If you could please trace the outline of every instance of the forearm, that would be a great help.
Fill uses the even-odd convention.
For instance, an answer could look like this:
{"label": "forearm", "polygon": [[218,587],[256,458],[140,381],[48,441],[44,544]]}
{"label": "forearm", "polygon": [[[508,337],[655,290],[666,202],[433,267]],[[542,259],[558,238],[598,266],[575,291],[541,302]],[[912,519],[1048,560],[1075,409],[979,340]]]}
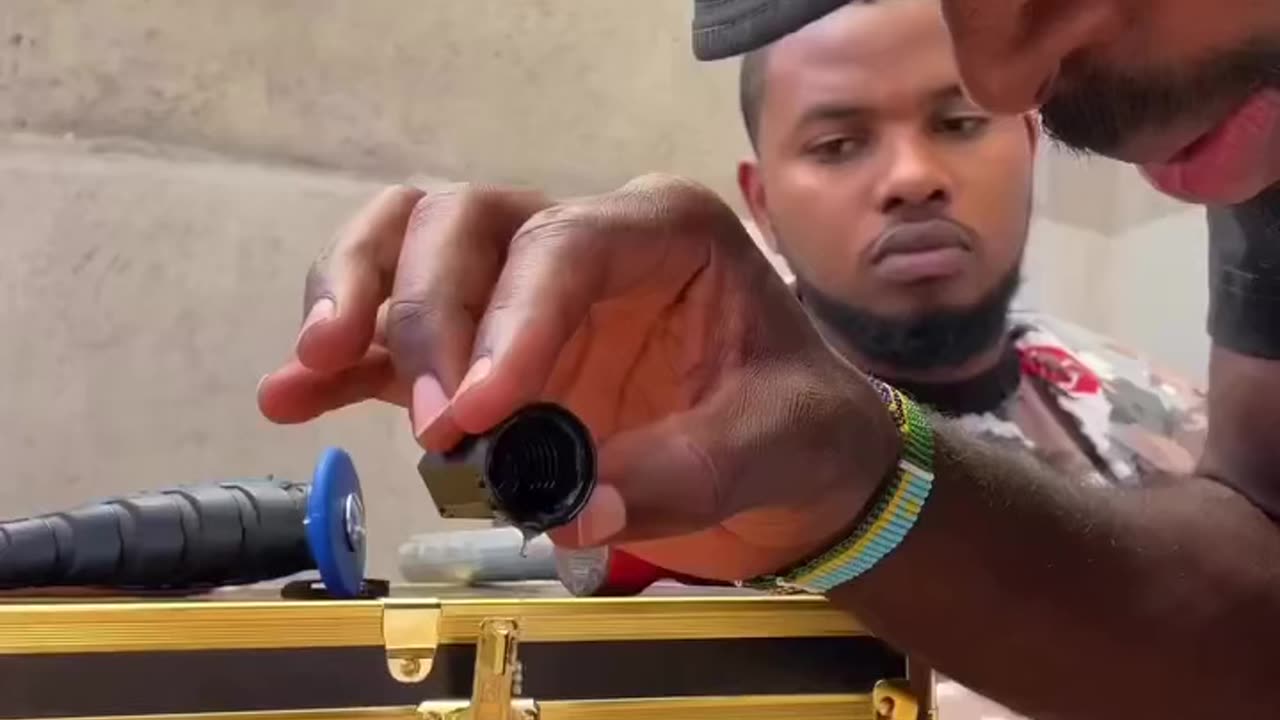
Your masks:
{"label": "forearm", "polygon": [[1273,679],[1280,657],[1280,530],[1250,502],[1217,482],[1199,477],[1151,478],[1141,490],[1096,489],[1062,477],[1031,459],[1001,452],[941,422],[937,429],[934,491],[915,529],[901,546],[868,575],[832,593],[832,600],[857,615],[871,630],[961,682],[1035,718],[1262,717],[1280,706],[1280,688]]}

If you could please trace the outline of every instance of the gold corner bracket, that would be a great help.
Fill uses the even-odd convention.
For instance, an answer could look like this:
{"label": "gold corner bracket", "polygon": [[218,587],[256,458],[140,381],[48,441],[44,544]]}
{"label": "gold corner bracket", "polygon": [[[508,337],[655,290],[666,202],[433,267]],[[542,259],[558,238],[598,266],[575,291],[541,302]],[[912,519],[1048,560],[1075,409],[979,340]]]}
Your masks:
{"label": "gold corner bracket", "polygon": [[903,682],[886,680],[878,682],[874,687],[872,697],[875,720],[921,720],[920,704],[911,692],[907,684]]}
{"label": "gold corner bracket", "polygon": [[422,682],[430,675],[440,638],[440,624],[442,612],[438,602],[424,602],[386,601],[382,609],[382,635],[388,670],[392,677],[399,682],[409,684]]}

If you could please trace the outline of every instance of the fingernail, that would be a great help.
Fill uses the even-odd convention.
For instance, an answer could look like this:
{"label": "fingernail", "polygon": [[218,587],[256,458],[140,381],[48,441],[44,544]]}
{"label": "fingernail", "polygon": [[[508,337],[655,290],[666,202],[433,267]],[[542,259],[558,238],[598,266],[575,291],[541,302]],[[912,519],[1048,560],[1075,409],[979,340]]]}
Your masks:
{"label": "fingernail", "polygon": [[483,356],[475,361],[462,380],[456,393],[455,398],[460,396],[466,392],[471,388],[485,379],[490,373],[492,366],[491,359],[487,356]]}
{"label": "fingernail", "polygon": [[412,385],[411,410],[412,426],[415,438],[421,439],[424,433],[448,406],[448,398],[439,382],[432,374],[428,373],[417,378]]}
{"label": "fingernail", "polygon": [[335,313],[336,306],[333,300],[329,298],[321,298],[315,302],[307,315],[299,332],[299,341],[303,337],[310,328],[319,323],[331,319]]}
{"label": "fingernail", "polygon": [[578,519],[578,539],[580,547],[597,547],[605,544],[624,529],[626,524],[626,509],[621,495],[616,488],[608,485],[598,485]]}

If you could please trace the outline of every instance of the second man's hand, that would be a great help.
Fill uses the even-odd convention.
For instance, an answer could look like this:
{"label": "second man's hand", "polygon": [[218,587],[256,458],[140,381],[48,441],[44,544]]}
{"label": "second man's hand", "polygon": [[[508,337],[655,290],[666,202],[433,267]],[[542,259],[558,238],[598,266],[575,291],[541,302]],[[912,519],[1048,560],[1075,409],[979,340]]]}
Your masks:
{"label": "second man's hand", "polygon": [[529,402],[548,399],[566,406],[588,423],[600,446],[600,485],[577,522],[552,533],[559,545],[621,545],[662,567],[702,577],[736,580],[774,572],[813,555],[847,534],[898,457],[898,433],[874,388],[827,346],[728,206],[704,187],[667,176],[647,176],[601,196],[557,204],[533,192],[474,186],[427,191],[399,187],[384,192],[356,216],[311,271],[294,359],[264,379],[258,391],[261,411],[277,423],[303,422],[344,406],[374,398],[408,407],[413,434],[428,450],[445,451],[466,433],[483,433]]}

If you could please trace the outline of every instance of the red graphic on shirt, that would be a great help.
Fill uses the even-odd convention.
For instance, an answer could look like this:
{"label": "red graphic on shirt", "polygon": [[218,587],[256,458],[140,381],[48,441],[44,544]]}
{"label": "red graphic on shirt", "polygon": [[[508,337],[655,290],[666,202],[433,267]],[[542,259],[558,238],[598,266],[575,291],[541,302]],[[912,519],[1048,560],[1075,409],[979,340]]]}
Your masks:
{"label": "red graphic on shirt", "polygon": [[1097,394],[1101,389],[1101,381],[1095,373],[1064,349],[1056,346],[1037,345],[1020,347],[1021,364],[1024,374],[1038,377],[1072,394]]}

